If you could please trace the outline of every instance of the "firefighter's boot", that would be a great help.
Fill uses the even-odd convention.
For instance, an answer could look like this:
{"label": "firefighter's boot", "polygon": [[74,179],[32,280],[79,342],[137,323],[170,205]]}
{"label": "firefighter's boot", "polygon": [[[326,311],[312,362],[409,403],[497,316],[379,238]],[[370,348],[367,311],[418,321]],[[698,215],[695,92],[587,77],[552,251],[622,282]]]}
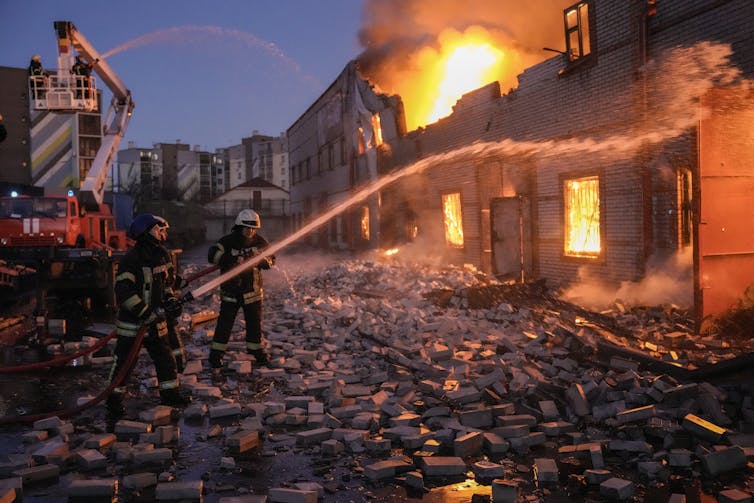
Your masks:
{"label": "firefighter's boot", "polygon": [[125,410],[121,393],[111,393],[108,397],[106,403],[106,431],[110,433],[114,432],[115,424],[125,415]]}
{"label": "firefighter's boot", "polygon": [[175,358],[176,366],[177,373],[182,374],[185,368],[185,358],[183,354],[174,354]]}
{"label": "firefighter's boot", "polygon": [[221,369],[223,366],[223,361],[222,361],[224,354],[222,351],[214,350],[216,349],[211,349],[209,355],[209,362],[210,366],[213,370],[217,369]]}
{"label": "firefighter's boot", "polygon": [[248,350],[247,353],[251,355],[255,358],[257,364],[261,366],[267,365],[269,362],[269,357],[263,349],[255,349],[253,350]]}
{"label": "firefighter's boot", "polygon": [[168,406],[175,407],[183,407],[188,406],[191,402],[191,398],[180,393],[178,389],[168,389],[160,391],[161,403]]}

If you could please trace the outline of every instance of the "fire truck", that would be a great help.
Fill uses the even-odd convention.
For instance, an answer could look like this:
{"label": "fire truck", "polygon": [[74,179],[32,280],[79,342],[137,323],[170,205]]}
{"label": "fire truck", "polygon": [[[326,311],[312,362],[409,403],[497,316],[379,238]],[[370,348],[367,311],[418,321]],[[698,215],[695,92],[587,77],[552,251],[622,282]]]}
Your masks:
{"label": "fire truck", "polygon": [[125,230],[117,229],[110,207],[103,201],[107,170],[113,161],[129,121],[134,106],[130,92],[84,36],[68,21],[56,21],[54,25],[58,43],[58,68],[54,74],[29,76],[30,105],[33,109],[62,113],[97,110],[99,101],[95,77],[86,71],[73,73],[75,56],[104,82],[112,94],[109,110],[103,124],[101,143],[90,168],[81,183],[77,194],[73,187],[62,194],[45,187],[36,187],[36,194],[13,193],[0,195],[0,259],[9,264],[30,267],[37,270],[37,315],[68,318],[81,315],[80,311],[101,308],[112,311],[114,307],[113,286],[118,261],[128,244]]}

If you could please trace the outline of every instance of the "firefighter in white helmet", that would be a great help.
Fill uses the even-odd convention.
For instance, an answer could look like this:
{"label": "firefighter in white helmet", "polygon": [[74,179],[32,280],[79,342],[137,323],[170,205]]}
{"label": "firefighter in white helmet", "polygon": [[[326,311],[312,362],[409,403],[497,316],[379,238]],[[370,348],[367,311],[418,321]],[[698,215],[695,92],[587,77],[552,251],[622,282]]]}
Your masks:
{"label": "firefighter in white helmet", "polygon": [[[246,323],[246,332],[245,336],[247,353],[253,355],[258,365],[268,364],[268,357],[264,349],[261,330],[263,289],[261,270],[269,269],[275,262],[275,256],[266,256],[255,267],[246,270],[223,283],[220,290],[221,300],[220,312],[210,349],[209,361],[215,375],[220,372],[232,328],[239,308],[243,309]],[[244,209],[238,214],[230,234],[223,237],[208,250],[208,262],[219,265],[222,274],[247,260],[262,253],[270,243],[256,231],[262,226],[259,214],[250,209]]]}

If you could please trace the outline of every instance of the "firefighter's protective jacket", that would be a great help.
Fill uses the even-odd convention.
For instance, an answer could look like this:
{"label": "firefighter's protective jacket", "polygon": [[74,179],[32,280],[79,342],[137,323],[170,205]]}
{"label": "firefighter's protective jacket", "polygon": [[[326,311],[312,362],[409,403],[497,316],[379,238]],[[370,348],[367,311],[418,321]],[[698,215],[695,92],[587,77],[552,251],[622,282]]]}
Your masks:
{"label": "firefighter's protective jacket", "polygon": [[[115,286],[116,301],[119,307],[118,318],[116,325],[118,334],[135,336],[141,324],[148,320],[167,297],[173,294],[172,287],[176,277],[175,271],[170,252],[163,246],[145,241],[137,241],[137,245],[130,249],[120,261]],[[158,331],[162,331],[163,322],[158,325]]]}
{"label": "firefighter's protective jacket", "polygon": [[[258,234],[248,238],[244,237],[240,230],[236,230],[221,238],[218,242],[211,246],[208,252],[208,258],[209,262],[220,266],[221,273],[228,271],[244,261],[258,254],[270,244],[265,238]],[[263,284],[259,268],[268,268],[275,263],[273,255],[262,260],[257,267],[248,269],[227,281],[221,285],[221,297],[228,300],[242,298],[245,305],[263,299]]]}

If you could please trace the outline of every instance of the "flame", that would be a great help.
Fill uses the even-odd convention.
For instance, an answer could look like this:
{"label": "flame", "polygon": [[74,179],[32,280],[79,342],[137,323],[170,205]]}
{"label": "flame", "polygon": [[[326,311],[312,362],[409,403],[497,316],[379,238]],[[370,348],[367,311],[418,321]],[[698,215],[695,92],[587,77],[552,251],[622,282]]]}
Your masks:
{"label": "flame", "polygon": [[565,253],[570,256],[589,257],[598,257],[601,249],[600,232],[599,191],[599,180],[597,176],[565,181],[566,225],[566,234]]}
{"label": "flame", "polygon": [[399,250],[398,248],[393,248],[386,250],[384,253],[384,255],[389,257],[390,256],[397,254]]}
{"label": "flame", "polygon": [[428,117],[427,122],[433,122],[452,113],[452,107],[462,95],[495,80],[494,76],[490,74],[490,70],[503,56],[502,52],[486,43],[477,43],[471,42],[456,47],[446,56],[442,65],[444,69],[444,77],[439,86],[439,96],[435,99],[433,108]]}
{"label": "flame", "polygon": [[[519,86],[519,77],[526,69],[555,56],[541,47],[564,48],[564,9],[571,8],[576,0],[529,0],[525,2],[501,2],[497,0],[472,0],[466,3],[455,0],[364,0],[363,24],[358,36],[364,51],[359,57],[359,70],[380,92],[400,96],[403,104],[407,131],[411,131],[435,121],[450,112],[451,108],[462,95],[496,81],[502,93],[508,93]],[[456,81],[458,88],[441,92],[439,87],[446,81]],[[585,15],[589,9],[580,12]]]}
{"label": "flame", "polygon": [[454,193],[450,194],[443,194],[442,200],[446,243],[450,246],[458,248],[464,245],[463,225],[462,221],[460,193]]}
{"label": "flame", "polygon": [[495,81],[504,81],[507,85],[512,70],[510,57],[503,57],[511,51],[503,48],[502,43],[485,29],[477,26],[461,32],[451,29],[444,30],[433,44],[422,47],[411,58],[410,66],[414,71],[394,75],[391,89],[402,97],[406,116],[406,125],[409,130],[432,123],[452,113],[452,108],[462,95]]}

